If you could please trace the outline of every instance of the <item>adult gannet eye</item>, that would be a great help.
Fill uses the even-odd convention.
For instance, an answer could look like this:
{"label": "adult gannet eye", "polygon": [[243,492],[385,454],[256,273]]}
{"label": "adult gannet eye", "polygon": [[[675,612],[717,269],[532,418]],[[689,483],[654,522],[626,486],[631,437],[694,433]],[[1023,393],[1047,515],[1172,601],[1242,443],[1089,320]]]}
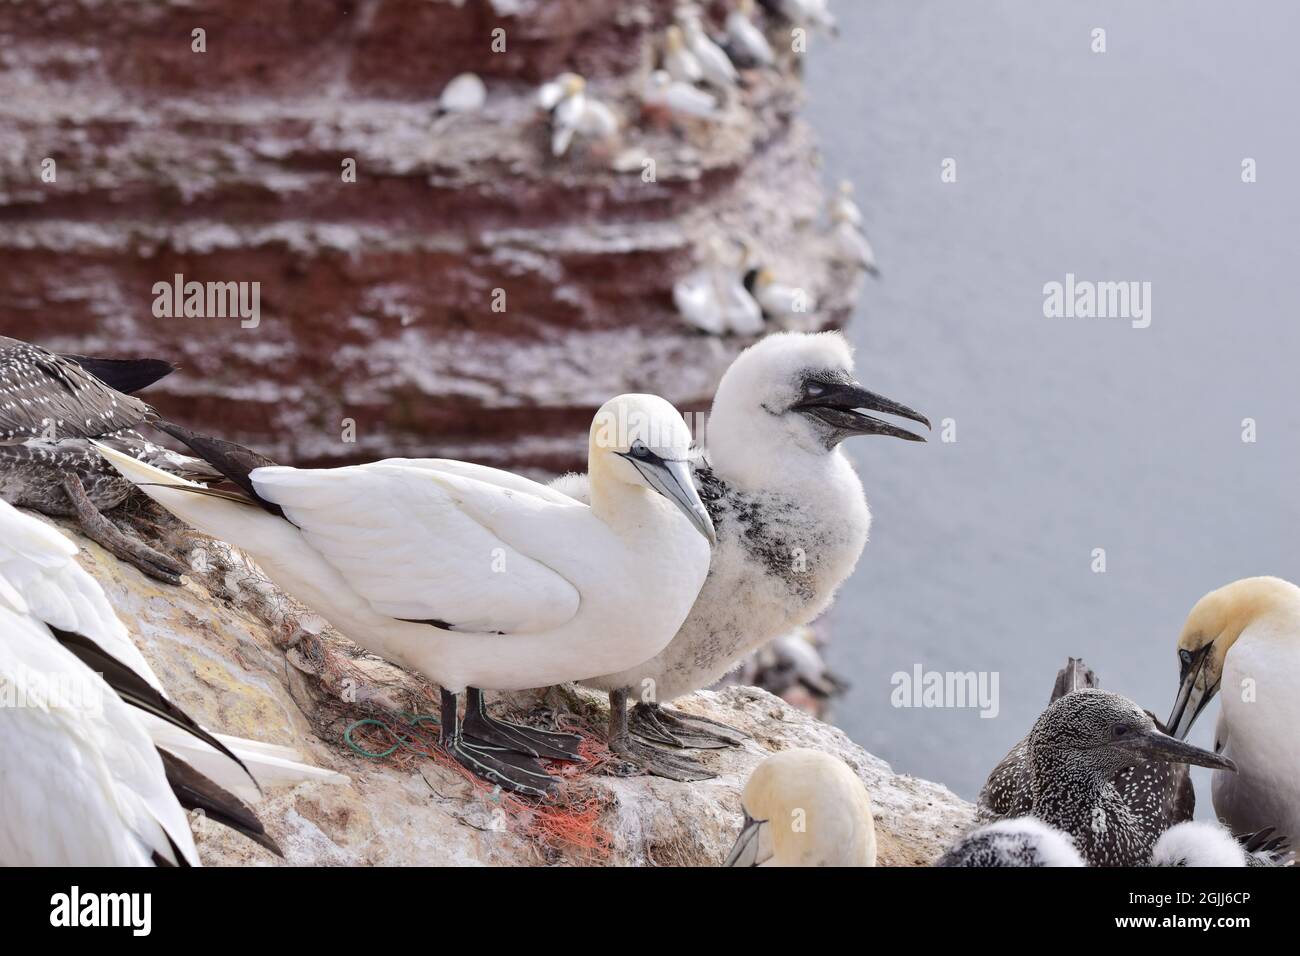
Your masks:
{"label": "adult gannet eye", "polygon": [[1178,653],[1182,664],[1186,666],[1190,666],[1192,662],[1192,653],[1186,649],[1180,649]]}
{"label": "adult gannet eye", "polygon": [[649,454],[649,450],[641,440],[635,440],[631,447],[631,453],[638,458],[646,458]]}

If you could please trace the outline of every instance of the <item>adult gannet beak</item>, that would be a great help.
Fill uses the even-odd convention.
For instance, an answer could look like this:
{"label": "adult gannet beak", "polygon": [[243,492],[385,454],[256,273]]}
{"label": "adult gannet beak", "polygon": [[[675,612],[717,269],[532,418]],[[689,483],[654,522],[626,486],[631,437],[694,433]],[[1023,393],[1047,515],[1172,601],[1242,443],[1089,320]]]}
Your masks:
{"label": "adult gannet beak", "polygon": [[766,862],[771,856],[770,849],[765,850],[764,846],[767,842],[763,838],[767,821],[753,820],[746,811],[741,831],[723,866],[728,867],[756,867]]}
{"label": "adult gannet beak", "polygon": [[1197,717],[1213,698],[1219,688],[1217,683],[1212,687],[1206,688],[1203,681],[1198,681],[1214,643],[1210,642],[1183,658],[1180,677],[1181,685],[1169,718],[1165,725],[1169,734],[1180,740],[1185,739]]}
{"label": "adult gannet beak", "polygon": [[906,406],[866,390],[857,382],[824,385],[822,392],[795,405],[795,409],[810,413],[848,436],[881,434],[912,441],[925,442],[924,437],[865,414],[857,410],[876,411],[908,419],[931,428],[929,420],[918,412]]}
{"label": "adult gannet beak", "polygon": [[685,514],[692,524],[714,547],[717,543],[716,533],[711,519],[695,487],[688,462],[684,460],[666,459],[655,454],[647,449],[643,449],[640,454],[618,452],[619,456],[630,462],[652,488],[674,503]]}
{"label": "adult gannet beak", "polygon": [[1146,730],[1137,730],[1118,742],[1124,748],[1148,760],[1170,763],[1183,763],[1235,772],[1237,768],[1234,762],[1228,758],[1189,744],[1153,728]]}

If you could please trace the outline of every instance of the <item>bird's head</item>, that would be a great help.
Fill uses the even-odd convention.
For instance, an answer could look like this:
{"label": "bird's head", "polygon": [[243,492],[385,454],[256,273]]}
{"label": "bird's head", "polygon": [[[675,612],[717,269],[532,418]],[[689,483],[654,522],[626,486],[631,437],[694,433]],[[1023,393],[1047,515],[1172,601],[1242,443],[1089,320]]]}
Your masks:
{"label": "bird's head", "polygon": [[875,865],[875,837],[870,800],[864,785],[843,761],[831,755],[807,749],[792,749],[769,756],[754,769],[741,796],[745,822],[725,866],[756,866]]}
{"label": "bird's head", "polygon": [[925,441],[923,437],[867,413],[872,411],[903,418],[929,426],[928,420],[915,410],[867,390],[856,378],[852,350],[839,332],[773,334],[746,349],[730,366],[718,386],[708,423],[707,444],[711,463],[744,480],[747,466],[752,470],[751,480],[760,481],[765,470],[793,457],[823,457],[835,451],[842,440],[855,435],[885,435],[912,441]]}
{"label": "bird's head", "polygon": [[661,494],[679,508],[695,528],[714,545],[716,538],[712,522],[694,484],[690,462],[692,437],[681,415],[673,405],[658,396],[645,394],[624,394],[607,401],[594,417],[589,436],[589,468],[593,498],[598,494],[598,487],[606,482],[645,488]]}
{"label": "bird's head", "polygon": [[1107,776],[1140,760],[1188,764],[1235,771],[1235,765],[1229,759],[1186,743],[1161,731],[1152,716],[1129,699],[1117,694],[1090,688],[1073,691],[1054,701],[1038,718],[1029,737],[1030,753],[1035,765],[1064,758],[1073,764],[1087,767]]}
{"label": "bird's head", "polygon": [[1300,616],[1300,587],[1275,577],[1255,577],[1236,581],[1207,594],[1196,603],[1189,615],[1178,639],[1179,689],[1167,726],[1171,734],[1181,739],[1186,737],[1196,719],[1219,690],[1227,653],[1248,626],[1269,615]]}

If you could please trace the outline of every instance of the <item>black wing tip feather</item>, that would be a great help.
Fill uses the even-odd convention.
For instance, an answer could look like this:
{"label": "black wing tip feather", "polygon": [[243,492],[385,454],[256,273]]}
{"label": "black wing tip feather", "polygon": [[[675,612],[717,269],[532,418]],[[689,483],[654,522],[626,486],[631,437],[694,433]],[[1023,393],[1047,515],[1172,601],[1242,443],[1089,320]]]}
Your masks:
{"label": "black wing tip feather", "polygon": [[283,510],[277,505],[261,497],[257,492],[250,477],[251,470],[261,467],[276,466],[276,462],[248,448],[226,440],[200,434],[184,427],[156,417],[150,424],[180,441],[242,491],[254,503],[276,517],[285,518]]}
{"label": "black wing tip feather", "polygon": [[148,387],[175,371],[177,367],[172,363],[159,359],[110,359],[70,354],[65,354],[60,357],[73,362],[111,388],[124,393],[130,394]]}
{"label": "black wing tip feather", "polygon": [[264,826],[253,810],[243,801],[175,755],[159,747],[158,752],[163,762],[169,784],[182,807],[188,811],[199,810],[206,816],[216,822],[236,831],[281,858],[283,853],[277,843],[265,830]]}

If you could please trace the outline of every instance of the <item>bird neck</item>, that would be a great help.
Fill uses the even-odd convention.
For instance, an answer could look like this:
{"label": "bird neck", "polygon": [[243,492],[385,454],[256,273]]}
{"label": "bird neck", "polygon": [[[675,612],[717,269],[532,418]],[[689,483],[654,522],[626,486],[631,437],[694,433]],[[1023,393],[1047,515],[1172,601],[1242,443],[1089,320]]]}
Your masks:
{"label": "bird neck", "polygon": [[1142,828],[1122,795],[1111,781],[1112,771],[1086,764],[1070,753],[1053,752],[1034,756],[1032,763],[1033,816],[1073,836],[1077,848],[1091,865],[1136,865],[1149,857],[1150,845],[1143,846]]}

